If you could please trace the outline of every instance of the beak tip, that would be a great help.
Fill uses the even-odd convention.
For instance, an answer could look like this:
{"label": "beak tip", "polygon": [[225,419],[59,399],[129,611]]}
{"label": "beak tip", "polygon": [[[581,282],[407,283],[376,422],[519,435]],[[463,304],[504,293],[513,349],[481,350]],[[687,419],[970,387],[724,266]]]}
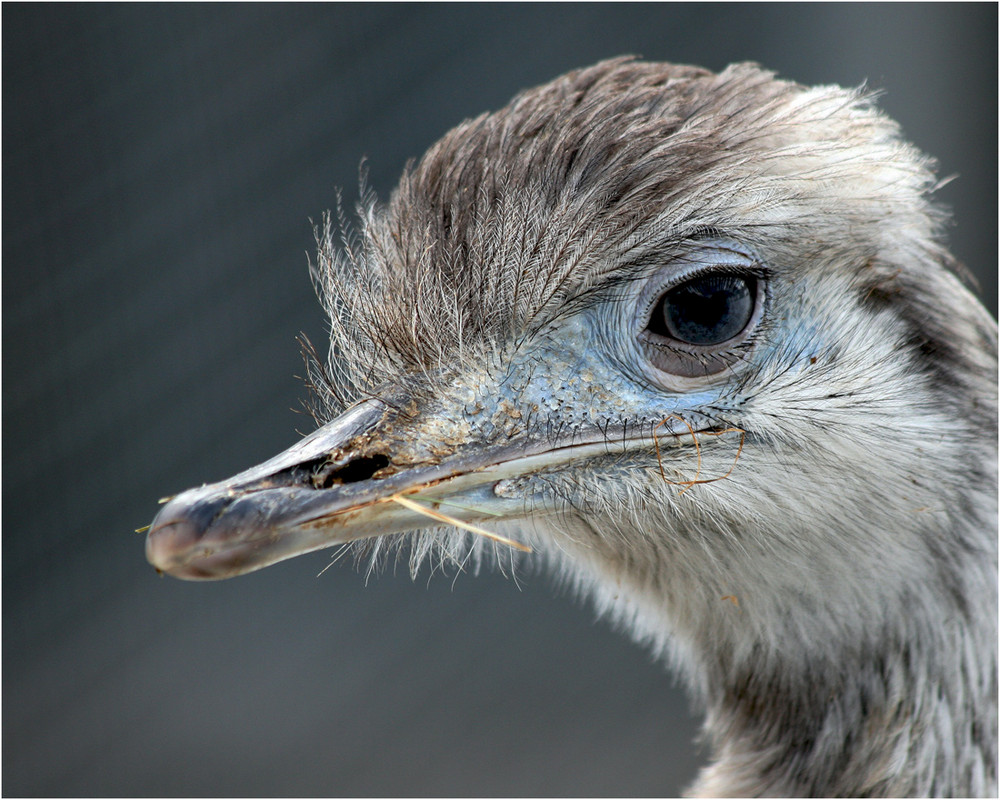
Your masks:
{"label": "beak tip", "polygon": [[200,537],[200,532],[192,521],[175,512],[170,503],[155,519],[147,535],[145,550],[147,561],[161,573],[174,574],[184,554],[189,553],[196,545]]}
{"label": "beak tip", "polygon": [[199,502],[201,490],[191,490],[171,499],[161,510],[152,523],[146,537],[145,553],[147,560],[159,573],[190,580],[204,579],[210,576],[196,566],[212,554],[212,546],[204,541],[212,519],[229,501]]}

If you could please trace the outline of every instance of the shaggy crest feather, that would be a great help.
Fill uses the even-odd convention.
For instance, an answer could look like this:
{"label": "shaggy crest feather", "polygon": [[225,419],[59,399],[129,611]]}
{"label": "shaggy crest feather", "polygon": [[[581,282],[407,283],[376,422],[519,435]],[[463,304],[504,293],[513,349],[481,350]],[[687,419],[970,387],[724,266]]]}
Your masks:
{"label": "shaggy crest feather", "polygon": [[[995,795],[997,727],[997,328],[969,291],[941,236],[947,216],[931,202],[934,162],[912,147],[864,90],[798,86],[749,63],[720,72],[623,58],[569,73],[451,130],[408,170],[384,206],[365,190],[356,224],[326,215],[318,228],[313,277],[331,324],[331,350],[325,361],[304,341],[314,412],[324,427],[284,454],[231,480],[183,494],[164,508],[150,532],[148,552],[158,567],[185,577],[224,577],[336,543],[352,547],[370,566],[404,558],[411,571],[493,565],[511,573],[526,556],[474,532],[481,527],[534,548],[531,554],[680,672],[704,714],[713,760],[691,792],[702,795]],[[466,529],[436,525],[451,516]]]}

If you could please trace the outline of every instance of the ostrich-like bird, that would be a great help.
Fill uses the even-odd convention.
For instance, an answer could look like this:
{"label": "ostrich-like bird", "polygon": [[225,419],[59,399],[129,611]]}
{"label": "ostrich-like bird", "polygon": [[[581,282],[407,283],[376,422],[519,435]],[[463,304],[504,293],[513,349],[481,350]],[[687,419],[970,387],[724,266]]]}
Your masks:
{"label": "ostrich-like bird", "polygon": [[387,205],[363,201],[358,228],[338,245],[329,219],[320,231],[315,275],[333,327],[329,368],[313,372],[325,392],[327,424],[275,458],[226,481],[184,492],[162,509],[148,536],[147,557],[161,570],[190,580],[230,577],[315,549],[366,539],[375,550],[407,540],[413,559],[547,558],[628,632],[677,667],[702,708],[713,759],[691,791],[701,795],[996,795],[997,723],[997,327],[957,276],[962,272],[941,241],[944,214],[927,199],[935,184],[930,164],[861,91],[802,87],[746,63],[715,74],[697,68],[619,59],[567,74],[453,130],[406,172]]}

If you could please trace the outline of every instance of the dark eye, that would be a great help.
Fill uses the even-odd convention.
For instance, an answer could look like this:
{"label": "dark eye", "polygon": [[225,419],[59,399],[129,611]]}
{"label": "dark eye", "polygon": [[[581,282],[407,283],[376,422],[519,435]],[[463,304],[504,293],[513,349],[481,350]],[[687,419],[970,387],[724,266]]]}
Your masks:
{"label": "dark eye", "polygon": [[694,278],[668,291],[660,298],[651,315],[647,328],[649,332],[681,343],[702,346],[719,345],[739,335],[748,325],[753,317],[757,294],[756,279],[752,277],[721,274],[710,274]]}
{"label": "dark eye", "polygon": [[766,263],[740,242],[724,238],[701,238],[686,243],[665,260],[661,268],[651,274],[637,295],[633,323],[643,369],[647,377],[670,391],[685,391],[698,384],[685,383],[683,379],[704,379],[730,372],[749,360],[767,330],[762,325],[769,303],[769,270]]}

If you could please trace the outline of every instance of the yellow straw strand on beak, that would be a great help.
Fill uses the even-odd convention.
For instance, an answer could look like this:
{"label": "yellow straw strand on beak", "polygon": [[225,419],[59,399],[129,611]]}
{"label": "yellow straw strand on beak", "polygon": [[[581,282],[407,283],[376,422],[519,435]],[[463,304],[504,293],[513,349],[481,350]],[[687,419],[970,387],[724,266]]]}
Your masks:
{"label": "yellow straw strand on beak", "polygon": [[392,495],[389,499],[411,510],[429,517],[443,523],[455,526],[497,542],[528,553],[532,552],[531,548],[526,545],[462,521],[436,510],[429,508],[398,494]]}
{"label": "yellow straw strand on beak", "polygon": [[480,509],[446,500],[442,499],[435,499],[434,502],[440,505],[445,505],[476,513],[499,517],[504,516],[503,512],[495,511],[489,511],[484,509]]}

